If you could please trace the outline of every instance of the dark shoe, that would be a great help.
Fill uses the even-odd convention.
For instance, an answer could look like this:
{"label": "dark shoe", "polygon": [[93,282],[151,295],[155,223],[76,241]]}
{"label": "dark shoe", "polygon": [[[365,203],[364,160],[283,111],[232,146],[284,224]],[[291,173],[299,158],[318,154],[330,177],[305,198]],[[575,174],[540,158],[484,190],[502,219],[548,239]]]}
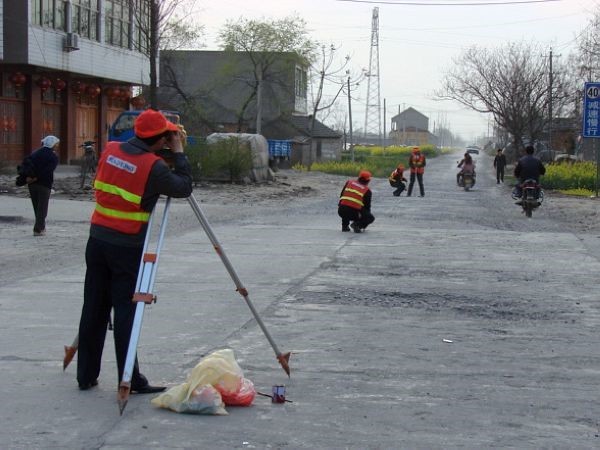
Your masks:
{"label": "dark shoe", "polygon": [[166,387],[162,386],[154,386],[147,384],[147,385],[137,388],[131,388],[131,393],[134,394],[149,394],[162,392],[166,390]]}
{"label": "dark shoe", "polygon": [[361,231],[360,226],[358,224],[354,223],[352,223],[351,226],[354,232],[356,233],[360,233]]}
{"label": "dark shoe", "polygon": [[89,390],[89,389],[94,387],[98,385],[98,381],[96,380],[94,380],[94,381],[86,383],[79,383],[79,389],[83,391],[85,390]]}
{"label": "dark shoe", "polygon": [[346,226],[342,226],[342,232],[347,232],[351,231],[350,228],[351,227]]}
{"label": "dark shoe", "polygon": [[394,192],[393,191],[393,196],[397,196],[396,197],[400,196],[400,193]]}

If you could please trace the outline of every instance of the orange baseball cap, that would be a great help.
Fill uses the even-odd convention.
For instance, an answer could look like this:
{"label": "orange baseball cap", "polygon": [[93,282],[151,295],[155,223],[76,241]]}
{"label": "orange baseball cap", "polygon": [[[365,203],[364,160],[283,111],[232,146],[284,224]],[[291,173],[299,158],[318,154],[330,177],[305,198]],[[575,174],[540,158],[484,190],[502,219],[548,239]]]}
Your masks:
{"label": "orange baseball cap", "polygon": [[134,123],[134,132],[137,137],[142,138],[147,138],[159,135],[167,131],[180,131],[177,125],[171,122],[159,111],[152,109],[147,109],[138,116]]}
{"label": "orange baseball cap", "polygon": [[358,178],[361,179],[368,181],[371,179],[372,175],[369,171],[365,170],[361,170],[359,173]]}

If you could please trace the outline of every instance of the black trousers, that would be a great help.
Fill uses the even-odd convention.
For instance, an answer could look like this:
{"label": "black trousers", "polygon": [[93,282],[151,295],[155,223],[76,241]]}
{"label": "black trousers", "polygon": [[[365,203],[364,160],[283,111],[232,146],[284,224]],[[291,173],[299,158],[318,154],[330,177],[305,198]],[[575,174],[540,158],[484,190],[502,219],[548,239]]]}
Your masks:
{"label": "black trousers", "polygon": [[[136,307],[132,300],[136,284],[142,248],[117,246],[89,237],[86,249],[86,269],[84,292],[84,299],[79,328],[79,338],[77,379],[80,384],[90,383],[99,377],[104,344],[110,312],[114,308],[114,341],[118,371],[118,383],[122,378]],[[132,390],[148,384],[146,378],[140,374],[136,355],[131,384]]]}
{"label": "black trousers", "polygon": [[419,186],[420,191],[420,195],[423,196],[425,195],[423,181],[423,174],[417,173],[413,173],[411,172],[410,176],[410,180],[408,189],[407,196],[411,196],[412,194],[413,187],[415,182],[415,178],[417,179]]}
{"label": "black trousers", "polygon": [[33,231],[38,233],[45,230],[49,201],[51,193],[51,189],[37,183],[30,183],[28,187],[35,217],[35,222]]}
{"label": "black trousers", "polygon": [[496,169],[497,178],[497,182],[504,181],[504,166],[497,166]]}
{"label": "black trousers", "polygon": [[358,210],[345,205],[340,205],[338,208],[338,214],[342,219],[342,227],[347,228],[352,220],[357,224],[358,224],[361,229],[364,229],[375,220],[374,216],[367,210]]}
{"label": "black trousers", "polygon": [[395,187],[396,188],[393,193],[394,196],[400,196],[401,193],[405,190],[406,186],[402,181],[398,181],[394,183],[393,187]]}

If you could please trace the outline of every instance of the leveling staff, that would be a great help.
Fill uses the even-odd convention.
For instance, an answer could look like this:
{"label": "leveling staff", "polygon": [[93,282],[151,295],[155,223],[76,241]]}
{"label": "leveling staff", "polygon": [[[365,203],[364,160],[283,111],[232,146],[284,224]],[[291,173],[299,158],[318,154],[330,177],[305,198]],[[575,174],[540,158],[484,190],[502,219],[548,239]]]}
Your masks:
{"label": "leveling staff", "polygon": [[[101,367],[102,354],[110,311],[114,308],[114,336],[118,373],[117,384],[122,378],[136,307],[132,299],[135,289],[149,217],[161,195],[177,198],[189,197],[192,192],[191,168],[184,154],[179,128],[167,120],[163,114],[154,110],[147,110],[138,116],[134,124],[135,137],[125,143],[109,142],[101,155],[94,184],[96,200],[96,206],[91,219],[90,234],[86,249],[86,270],[83,305],[79,329],[77,380],[82,391],[97,386]],[[164,390],[162,386],[151,386],[145,376],[140,373],[136,356],[131,382],[131,393],[152,393]],[[155,152],[164,149],[166,145],[173,153],[172,170]]]}

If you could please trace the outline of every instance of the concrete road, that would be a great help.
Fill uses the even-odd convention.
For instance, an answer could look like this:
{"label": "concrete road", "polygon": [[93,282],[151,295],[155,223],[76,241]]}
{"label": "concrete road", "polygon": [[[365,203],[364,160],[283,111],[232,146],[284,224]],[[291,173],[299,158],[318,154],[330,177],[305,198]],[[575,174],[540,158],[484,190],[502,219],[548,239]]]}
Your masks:
{"label": "concrete road", "polygon": [[[495,184],[487,155],[479,155],[478,185],[469,193],[455,187],[455,154],[429,160],[425,176],[426,197],[393,197],[385,179],[373,181],[375,223],[363,234],[343,233],[335,209],[342,179],[327,199],[301,198],[268,206],[229,207],[204,201],[202,205],[224,249],[281,350],[292,351],[290,380],[281,370],[272,351],[199,225],[185,202],[175,201],[172,222],[161,257],[156,288],[159,302],[146,310],[139,350],[141,369],[153,383],[179,384],[200,358],[215,349],[232,347],[241,366],[260,391],[269,391],[273,384],[286,384],[289,403],[279,405],[259,396],[250,408],[228,408],[228,417],[182,415],[152,407],[149,396],[132,396],[123,416],[119,416],[116,400],[116,372],[112,342],[107,342],[99,387],[82,393],[77,389],[74,364],[62,372],[63,345],[70,343],[76,331],[80,311],[84,271],[83,250],[91,204],[56,200],[52,205],[55,234],[44,241],[22,238],[31,233],[31,223],[1,222],[2,258],[18,261],[16,271],[3,261],[0,291],[0,448],[204,449],[297,449],[600,448],[598,392],[600,361],[598,354],[599,316],[596,281],[599,269],[597,236],[572,234],[547,217],[543,207],[527,220],[510,198],[510,188]],[[27,216],[30,207],[27,199],[1,197],[2,215]]]}

